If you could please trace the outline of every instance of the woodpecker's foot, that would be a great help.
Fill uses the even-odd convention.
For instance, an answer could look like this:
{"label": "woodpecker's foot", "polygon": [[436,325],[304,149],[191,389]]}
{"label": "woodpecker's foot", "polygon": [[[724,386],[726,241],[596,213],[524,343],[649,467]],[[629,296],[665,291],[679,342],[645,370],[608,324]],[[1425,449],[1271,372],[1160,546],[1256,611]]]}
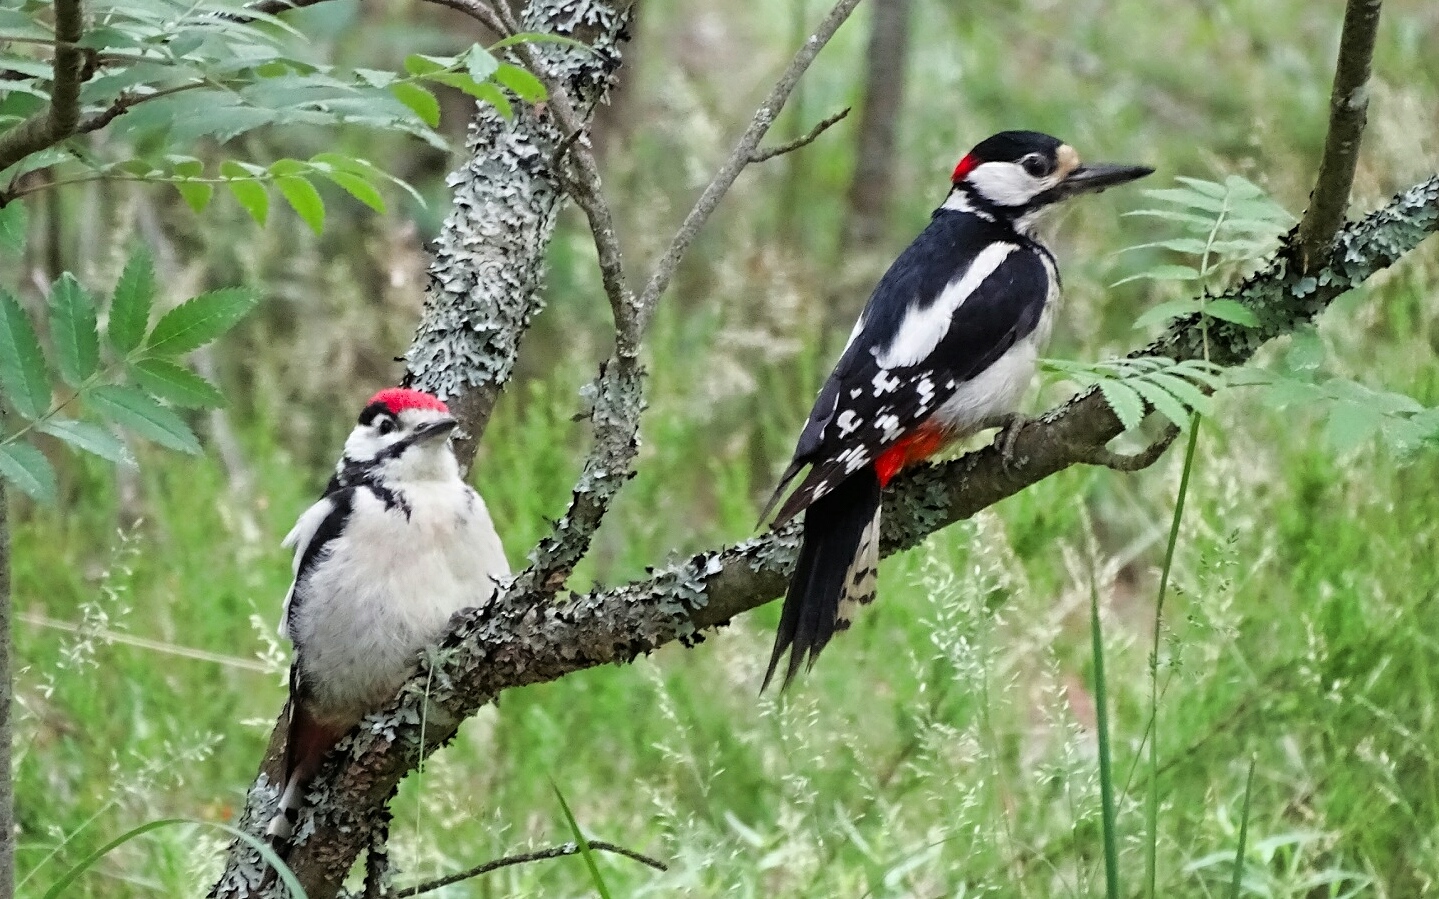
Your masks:
{"label": "woodpecker's foot", "polygon": [[1036,420],[1019,413],[1009,413],[989,417],[981,422],[980,429],[998,428],[999,432],[994,436],[993,444],[1000,452],[1003,469],[1008,472],[1016,461],[1014,454],[1015,444],[1020,433],[1025,428]]}
{"label": "woodpecker's foot", "polygon": [[1153,464],[1173,442],[1179,433],[1179,428],[1170,422],[1165,430],[1151,445],[1140,451],[1132,454],[1117,453],[1101,446],[1086,455],[1082,460],[1089,464],[1104,466],[1119,471],[1132,472],[1141,470]]}

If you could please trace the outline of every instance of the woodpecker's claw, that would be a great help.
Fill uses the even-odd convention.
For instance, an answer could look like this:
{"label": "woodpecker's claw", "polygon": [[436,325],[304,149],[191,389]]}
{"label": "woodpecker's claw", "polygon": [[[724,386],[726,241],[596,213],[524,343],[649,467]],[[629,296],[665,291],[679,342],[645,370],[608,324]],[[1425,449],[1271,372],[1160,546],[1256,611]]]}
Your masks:
{"label": "woodpecker's claw", "polygon": [[979,430],[994,428],[1000,429],[991,443],[1000,451],[1003,470],[1008,473],[1015,461],[1014,450],[1016,442],[1021,431],[1035,420],[1019,413],[1007,413],[991,416],[982,421]]}

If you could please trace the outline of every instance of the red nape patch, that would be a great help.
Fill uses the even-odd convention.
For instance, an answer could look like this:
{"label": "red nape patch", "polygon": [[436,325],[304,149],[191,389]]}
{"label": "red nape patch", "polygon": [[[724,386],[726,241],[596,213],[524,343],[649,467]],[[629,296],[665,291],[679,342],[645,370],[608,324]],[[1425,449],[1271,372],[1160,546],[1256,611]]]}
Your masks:
{"label": "red nape patch", "polygon": [[956,183],[962,180],[974,169],[983,162],[972,154],[968,154],[960,160],[953,172],[952,179],[952,183]]}
{"label": "red nape patch", "polygon": [[448,414],[449,410],[444,402],[427,393],[411,389],[395,387],[382,390],[373,396],[367,405],[382,404],[393,414],[397,415],[406,409],[426,409]]}
{"label": "red nape patch", "polygon": [[904,468],[928,458],[941,448],[945,441],[944,433],[936,428],[924,428],[902,438],[878,457],[875,461],[874,465],[881,487],[885,487]]}

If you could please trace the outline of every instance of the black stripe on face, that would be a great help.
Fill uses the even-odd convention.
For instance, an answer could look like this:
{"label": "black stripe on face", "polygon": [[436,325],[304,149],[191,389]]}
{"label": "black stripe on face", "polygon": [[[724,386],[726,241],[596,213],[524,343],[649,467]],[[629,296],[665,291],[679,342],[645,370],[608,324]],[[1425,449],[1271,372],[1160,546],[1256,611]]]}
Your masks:
{"label": "black stripe on face", "polygon": [[371,424],[378,416],[384,415],[394,417],[387,406],[381,402],[374,402],[365,407],[362,411],[358,420],[358,424],[363,426]]}

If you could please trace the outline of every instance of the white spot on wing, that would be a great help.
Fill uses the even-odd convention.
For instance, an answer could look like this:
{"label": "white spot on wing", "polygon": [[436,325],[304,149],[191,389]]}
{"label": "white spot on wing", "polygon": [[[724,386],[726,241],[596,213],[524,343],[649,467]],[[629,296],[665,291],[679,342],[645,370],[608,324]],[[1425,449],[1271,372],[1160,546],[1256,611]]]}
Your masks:
{"label": "white spot on wing", "polygon": [[859,426],[861,422],[853,410],[846,410],[839,415],[835,423],[839,429],[839,436],[844,437],[856,430]]}
{"label": "white spot on wing", "polygon": [[[948,330],[954,313],[963,303],[999,266],[1018,246],[1012,243],[998,242],[988,246],[979,252],[960,278],[951,282],[929,304],[913,306],[907,310],[893,340],[885,350],[876,354],[878,364],[883,369],[917,365],[929,356]],[[879,388],[882,371],[875,378],[875,387]]]}
{"label": "white spot on wing", "polygon": [[872,380],[872,384],[876,395],[883,395],[895,391],[901,384],[900,379],[888,373],[882,369],[893,367],[884,363],[882,355],[880,359],[881,370],[877,372]]}

